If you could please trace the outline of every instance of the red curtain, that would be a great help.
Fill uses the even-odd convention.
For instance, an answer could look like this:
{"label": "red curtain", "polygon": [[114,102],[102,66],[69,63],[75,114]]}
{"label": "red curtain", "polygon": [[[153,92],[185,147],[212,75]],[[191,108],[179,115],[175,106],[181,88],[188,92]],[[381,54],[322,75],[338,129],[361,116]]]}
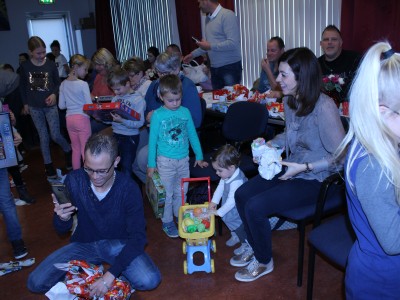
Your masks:
{"label": "red curtain", "polygon": [[95,3],[96,28],[96,36],[97,48],[105,48],[111,52],[115,58],[116,53],[115,46],[113,31],[111,14],[110,5],[110,0],[96,0]]}
{"label": "red curtain", "polygon": [[400,52],[400,39],[399,35],[400,21],[400,1],[396,0],[342,0],[341,25],[341,30],[344,48],[354,50],[363,53],[373,44],[378,41],[386,39],[390,42],[395,51]]}
{"label": "red curtain", "polygon": [[[201,29],[200,12],[197,0],[175,0],[177,16],[177,20],[182,52],[184,56],[197,47],[195,43],[191,38],[193,36],[201,39]],[[229,9],[234,10],[234,0],[220,0],[219,3],[225,8]]]}

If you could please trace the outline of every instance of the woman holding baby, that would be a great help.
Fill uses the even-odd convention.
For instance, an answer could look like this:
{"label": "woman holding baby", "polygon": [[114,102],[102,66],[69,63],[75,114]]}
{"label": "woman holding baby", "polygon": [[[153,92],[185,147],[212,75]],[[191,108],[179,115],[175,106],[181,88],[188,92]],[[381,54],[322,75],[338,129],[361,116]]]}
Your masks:
{"label": "woman holding baby", "polygon": [[236,192],[235,196],[237,208],[244,225],[248,239],[248,247],[239,255],[235,256],[230,260],[233,266],[243,267],[234,275],[237,280],[247,282],[253,281],[271,272],[274,266],[272,255],[271,227],[268,220],[269,216],[286,210],[311,204],[316,202],[322,181],[342,166],[334,163],[334,152],[343,139],[345,134],[340,118],[338,110],[332,99],[320,92],[321,88],[322,77],[317,58],[308,48],[296,48],[288,51],[283,54],[280,61],[277,81],[281,86],[284,97],[284,102],[286,125],[285,131],[277,136],[267,143],[270,147],[275,146],[285,148],[287,158],[282,161],[282,171],[270,180],[263,179],[259,174],[241,186]]}

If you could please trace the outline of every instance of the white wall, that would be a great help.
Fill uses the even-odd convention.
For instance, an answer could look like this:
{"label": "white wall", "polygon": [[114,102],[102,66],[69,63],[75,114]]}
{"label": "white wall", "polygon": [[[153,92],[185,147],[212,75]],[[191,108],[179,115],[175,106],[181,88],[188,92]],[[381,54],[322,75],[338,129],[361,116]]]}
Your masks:
{"label": "white wall", "polygon": [[[52,12],[56,11],[61,12],[69,12],[71,17],[72,28],[79,25],[79,18],[88,18],[90,12],[94,13],[95,7],[95,0],[56,0],[54,5],[40,5],[38,0],[5,0],[6,4],[10,26],[10,31],[0,31],[0,64],[9,63],[14,66],[15,70],[18,66],[18,54],[22,52],[27,52],[27,41],[29,37],[26,22],[26,13],[43,12]],[[90,57],[97,48],[95,44],[96,38],[95,30],[85,30],[83,46],[87,56]]]}

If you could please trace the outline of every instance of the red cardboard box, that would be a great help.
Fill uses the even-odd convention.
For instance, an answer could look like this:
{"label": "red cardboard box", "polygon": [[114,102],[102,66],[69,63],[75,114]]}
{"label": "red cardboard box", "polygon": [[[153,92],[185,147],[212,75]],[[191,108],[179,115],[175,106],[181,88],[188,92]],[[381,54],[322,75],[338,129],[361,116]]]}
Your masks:
{"label": "red cardboard box", "polygon": [[140,120],[141,115],[137,112],[131,108],[124,104],[119,102],[115,102],[113,103],[91,104],[85,104],[83,107],[83,111],[89,115],[95,118],[105,122],[112,122],[113,120],[111,112],[119,114],[123,118],[130,120]]}

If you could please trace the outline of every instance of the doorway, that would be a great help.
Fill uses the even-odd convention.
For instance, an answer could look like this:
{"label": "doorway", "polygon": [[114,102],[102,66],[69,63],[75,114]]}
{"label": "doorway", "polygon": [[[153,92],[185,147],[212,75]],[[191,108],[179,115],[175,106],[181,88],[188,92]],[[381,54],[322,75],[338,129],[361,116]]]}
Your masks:
{"label": "doorway", "polygon": [[76,50],[75,42],[73,38],[72,29],[70,18],[68,12],[45,12],[41,13],[27,13],[27,21],[28,31],[29,37],[34,36],[38,36],[42,38],[46,45],[46,53],[51,52],[50,45],[54,40],[58,40],[61,46],[61,52],[66,58],[68,62],[71,55],[77,53]]}

